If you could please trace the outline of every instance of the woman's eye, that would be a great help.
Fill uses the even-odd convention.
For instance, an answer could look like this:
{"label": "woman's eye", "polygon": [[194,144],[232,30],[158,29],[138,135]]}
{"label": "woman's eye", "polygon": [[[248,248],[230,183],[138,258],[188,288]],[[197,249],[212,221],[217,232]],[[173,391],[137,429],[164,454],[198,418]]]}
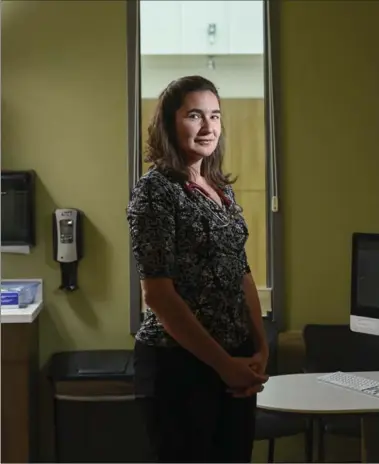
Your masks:
{"label": "woman's eye", "polygon": [[[197,113],[190,113],[188,116],[189,119],[198,120],[198,119],[202,119],[204,117],[201,114]],[[215,115],[211,115],[210,118],[212,120],[218,120],[220,119],[220,115],[218,114],[213,114]],[[205,120],[205,117],[204,118]]]}

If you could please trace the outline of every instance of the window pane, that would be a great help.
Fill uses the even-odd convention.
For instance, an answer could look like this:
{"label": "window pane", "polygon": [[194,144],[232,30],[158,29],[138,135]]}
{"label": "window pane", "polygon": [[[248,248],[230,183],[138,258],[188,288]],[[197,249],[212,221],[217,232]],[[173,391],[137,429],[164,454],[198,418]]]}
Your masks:
{"label": "window pane", "polygon": [[[220,91],[226,140],[226,152],[223,169],[237,177],[234,187],[237,201],[243,209],[250,233],[246,248],[249,263],[258,287],[267,287],[267,228],[266,141],[264,85],[263,3],[259,0],[245,1],[157,1],[141,0],[141,84],[142,148],[145,149],[148,125],[156,106],[158,95],[170,81],[186,75],[201,75],[213,81]],[[148,164],[143,162],[143,173],[148,169]]]}

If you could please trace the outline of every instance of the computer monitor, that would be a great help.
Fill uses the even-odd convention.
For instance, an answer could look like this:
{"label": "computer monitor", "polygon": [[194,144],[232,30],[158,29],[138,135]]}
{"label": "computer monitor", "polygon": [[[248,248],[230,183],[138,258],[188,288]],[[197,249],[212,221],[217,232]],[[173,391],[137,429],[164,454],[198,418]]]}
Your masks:
{"label": "computer monitor", "polygon": [[354,233],[352,240],[352,258],[351,281],[351,298],[350,321],[350,327],[352,331],[379,336],[379,234],[369,233]]}

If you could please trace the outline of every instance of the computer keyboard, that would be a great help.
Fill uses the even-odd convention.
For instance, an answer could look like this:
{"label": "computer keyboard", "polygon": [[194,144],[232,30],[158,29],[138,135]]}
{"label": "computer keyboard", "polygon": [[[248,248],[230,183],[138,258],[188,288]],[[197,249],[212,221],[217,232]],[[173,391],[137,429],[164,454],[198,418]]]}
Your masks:
{"label": "computer keyboard", "polygon": [[349,389],[362,393],[375,397],[379,399],[379,381],[377,381],[349,373],[339,372],[335,372],[318,377],[318,380],[332,385],[339,386],[344,388]]}

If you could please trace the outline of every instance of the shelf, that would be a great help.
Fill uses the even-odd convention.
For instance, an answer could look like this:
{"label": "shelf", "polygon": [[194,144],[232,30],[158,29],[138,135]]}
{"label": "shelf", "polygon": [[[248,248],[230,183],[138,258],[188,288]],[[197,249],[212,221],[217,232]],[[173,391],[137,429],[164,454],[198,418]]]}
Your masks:
{"label": "shelf", "polygon": [[40,313],[43,307],[43,286],[42,279],[2,279],[2,282],[6,283],[15,282],[24,282],[26,283],[37,282],[40,284],[38,288],[34,303],[25,307],[21,308],[11,308],[1,307],[1,324],[26,323],[32,323],[37,317]]}

